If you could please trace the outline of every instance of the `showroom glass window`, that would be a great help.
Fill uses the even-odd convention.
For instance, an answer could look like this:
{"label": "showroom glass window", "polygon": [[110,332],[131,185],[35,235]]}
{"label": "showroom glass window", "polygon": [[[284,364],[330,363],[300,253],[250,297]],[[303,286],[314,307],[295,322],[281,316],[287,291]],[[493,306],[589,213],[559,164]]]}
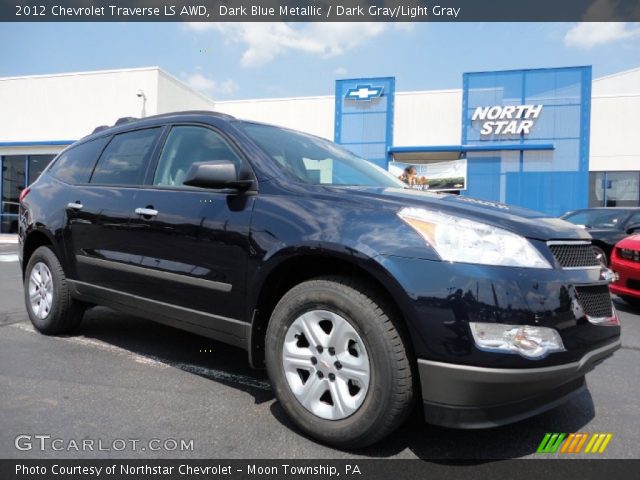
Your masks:
{"label": "showroom glass window", "polygon": [[154,143],[161,129],[156,127],[151,129],[138,130],[115,135],[104,150],[91,177],[90,183],[108,185],[138,185],[142,183],[147,162],[152,152]]}
{"label": "showroom glass window", "polygon": [[238,172],[243,168],[243,162],[239,156],[220,134],[208,128],[196,126],[177,126],[172,128],[166,140],[154,177],[154,184],[162,186],[181,186],[187,174],[193,163],[220,160],[227,160],[234,163]]}
{"label": "showroom glass window", "polygon": [[2,233],[13,233],[17,231],[17,215],[19,211],[19,205],[18,201],[20,193],[25,187],[25,176],[26,164],[24,155],[18,156],[2,156]]}
{"label": "showroom glass window", "polygon": [[634,207],[640,205],[640,172],[636,171],[618,171],[616,172],[590,172],[589,187],[589,207]]}
{"label": "showroom glass window", "polygon": [[53,155],[11,155],[0,157],[0,163],[2,166],[2,180],[0,186],[0,190],[2,193],[2,204],[0,210],[0,233],[16,233],[17,229],[19,205],[18,201],[20,193],[26,186],[34,182],[43,170],[55,156]]}

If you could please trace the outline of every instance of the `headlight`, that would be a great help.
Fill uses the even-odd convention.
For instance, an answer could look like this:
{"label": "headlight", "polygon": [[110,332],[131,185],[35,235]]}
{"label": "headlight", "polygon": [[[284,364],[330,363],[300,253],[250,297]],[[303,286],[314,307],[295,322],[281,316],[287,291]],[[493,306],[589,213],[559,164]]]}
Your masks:
{"label": "headlight", "polygon": [[526,238],[503,229],[463,218],[459,218],[438,212],[434,212],[419,208],[404,208],[398,214],[400,218],[410,226],[428,242],[436,251],[442,260],[457,262],[519,267],[551,269],[551,265]]}
{"label": "headlight", "polygon": [[503,353],[514,353],[530,359],[540,359],[551,353],[565,350],[561,337],[555,329],[545,327],[523,326],[503,324],[469,322],[470,328],[475,342],[479,349]]}

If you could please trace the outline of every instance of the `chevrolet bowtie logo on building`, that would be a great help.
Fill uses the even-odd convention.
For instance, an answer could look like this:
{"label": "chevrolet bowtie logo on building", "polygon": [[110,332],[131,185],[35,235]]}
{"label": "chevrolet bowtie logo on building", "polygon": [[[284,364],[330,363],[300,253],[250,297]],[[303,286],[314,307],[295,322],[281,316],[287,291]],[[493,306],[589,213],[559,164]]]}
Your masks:
{"label": "chevrolet bowtie logo on building", "polygon": [[347,92],[345,96],[346,99],[360,101],[369,101],[374,98],[378,98],[382,96],[383,91],[384,87],[380,86],[364,85],[357,85],[356,87],[350,88]]}
{"label": "chevrolet bowtie logo on building", "polygon": [[565,433],[547,433],[544,437],[537,450],[537,453],[551,453],[574,454],[582,453],[600,454],[604,452],[613,436],[611,433],[572,433],[568,435]]}

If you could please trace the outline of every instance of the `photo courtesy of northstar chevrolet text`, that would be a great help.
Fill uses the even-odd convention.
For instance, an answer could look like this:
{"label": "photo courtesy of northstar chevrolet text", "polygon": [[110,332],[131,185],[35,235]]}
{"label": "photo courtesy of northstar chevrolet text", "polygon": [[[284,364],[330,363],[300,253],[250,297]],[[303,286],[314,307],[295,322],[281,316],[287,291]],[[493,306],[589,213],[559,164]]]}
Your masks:
{"label": "photo courtesy of northstar chevrolet text", "polygon": [[495,475],[517,470],[523,479],[548,473],[547,460],[557,460],[553,475],[595,477],[636,469],[640,349],[640,151],[635,139],[640,128],[640,22],[630,0],[600,10],[581,0],[554,9],[548,0],[522,2],[520,8],[493,0],[362,4],[355,2],[214,2],[204,5],[183,1],[122,2],[110,6],[64,0],[53,5],[0,4],[0,372],[0,478],[30,479],[138,476],[148,478],[364,476],[368,478]]}

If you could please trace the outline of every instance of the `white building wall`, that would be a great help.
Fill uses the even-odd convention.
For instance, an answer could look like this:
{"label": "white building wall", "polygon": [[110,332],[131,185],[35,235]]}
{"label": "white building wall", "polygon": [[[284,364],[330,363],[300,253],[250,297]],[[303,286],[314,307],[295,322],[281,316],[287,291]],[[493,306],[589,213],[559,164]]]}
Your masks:
{"label": "white building wall", "polygon": [[334,96],[318,96],[314,97],[228,101],[216,102],[216,111],[232,115],[237,118],[262,122],[298,130],[332,140],[334,136],[334,119],[335,105]]}
{"label": "white building wall", "polygon": [[0,117],[0,142],[48,141],[53,140],[76,140],[90,133],[97,126],[107,124],[112,125],[119,117],[140,116],[142,112],[142,100],[135,95],[138,90],[143,90],[147,98],[146,107],[147,115],[156,114],[158,87],[158,68],[145,68],[140,69],[62,74],[56,75],[7,78],[0,78],[0,103],[2,110]]}
{"label": "white building wall", "polygon": [[157,107],[155,113],[159,114],[171,112],[190,110],[214,110],[215,104],[213,100],[194,90],[177,79],[162,70],[159,70],[158,80],[157,101]]}
{"label": "white building wall", "polygon": [[[0,78],[0,143],[63,141],[75,141],[92,132],[95,127],[102,125],[113,125],[119,117],[141,117],[181,110],[214,110],[214,101],[189,87],[157,67],[147,67],[134,69],[88,72],[20,77]],[[47,154],[60,152],[65,146],[0,146],[0,155],[21,154]],[[139,90],[144,93],[146,100],[137,96]]]}
{"label": "white building wall", "polygon": [[443,90],[441,91],[407,92],[396,92],[395,105],[394,136],[394,145],[401,146],[450,145],[460,145],[461,134],[462,90]]}
{"label": "white building wall", "polygon": [[635,171],[640,170],[640,144],[638,137],[640,130],[640,67],[611,75],[594,79],[592,86],[590,157],[589,170],[594,171]]}
{"label": "white building wall", "polygon": [[[408,92],[395,92],[394,145],[429,145],[456,144],[460,143],[461,127],[461,116],[462,90],[446,90],[442,91]],[[216,111],[229,114],[241,119],[253,120],[277,125],[302,131],[333,140],[334,136],[335,108],[335,97],[331,96],[225,101],[216,103]]]}
{"label": "white building wall", "polygon": [[591,120],[590,156],[589,171],[622,171],[626,170],[635,171],[640,170],[640,143],[638,139],[640,132],[640,95],[618,95],[614,96],[592,97]]}

